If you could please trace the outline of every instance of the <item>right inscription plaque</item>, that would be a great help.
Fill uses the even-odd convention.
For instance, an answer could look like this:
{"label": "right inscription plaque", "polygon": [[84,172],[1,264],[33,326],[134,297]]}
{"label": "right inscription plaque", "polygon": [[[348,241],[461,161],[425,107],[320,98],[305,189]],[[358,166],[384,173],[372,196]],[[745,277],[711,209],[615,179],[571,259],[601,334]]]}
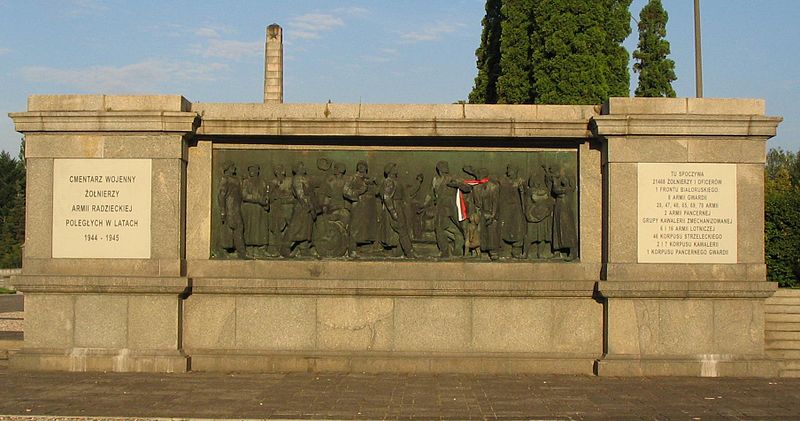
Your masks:
{"label": "right inscription plaque", "polygon": [[734,164],[674,163],[639,163],[638,168],[638,263],[737,263],[737,221],[736,168]]}

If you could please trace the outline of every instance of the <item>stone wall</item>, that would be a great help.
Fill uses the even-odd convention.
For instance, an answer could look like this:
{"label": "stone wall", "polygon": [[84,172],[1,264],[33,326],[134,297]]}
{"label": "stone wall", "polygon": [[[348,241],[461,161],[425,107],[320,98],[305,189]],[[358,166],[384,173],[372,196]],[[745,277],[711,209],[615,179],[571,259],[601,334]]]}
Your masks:
{"label": "stone wall", "polygon": [[[764,352],[764,301],[777,286],[766,282],[763,254],[763,170],[765,143],[781,119],[765,116],[761,100],[664,99],[613,98],[604,107],[523,105],[193,104],[178,96],[88,96],[31,96],[27,112],[11,114],[18,131],[25,133],[28,164],[28,211],[23,272],[14,283],[28,298],[25,347],[10,363],[24,369],[148,371],[217,370],[283,370],[596,373],[602,375],[774,376],[777,366]],[[338,151],[357,150],[387,151],[442,150],[492,151],[573,150],[577,157],[579,260],[570,262],[413,261],[271,260],[212,260],[214,152],[222,150],[301,150],[311,148]],[[638,191],[639,172],[661,163],[731,169],[736,176],[724,182],[735,190],[735,234],[719,247],[736,252],[734,261],[648,263],[640,260],[638,205],[649,204]],[[151,162],[151,200],[131,204],[150,208],[150,225],[131,230],[149,230],[149,257],[131,257],[108,236],[108,257],[53,257],[53,243],[68,240],[53,237],[53,204],[64,198],[54,197],[54,168],[70,158],[91,173],[93,160],[133,159]]]}

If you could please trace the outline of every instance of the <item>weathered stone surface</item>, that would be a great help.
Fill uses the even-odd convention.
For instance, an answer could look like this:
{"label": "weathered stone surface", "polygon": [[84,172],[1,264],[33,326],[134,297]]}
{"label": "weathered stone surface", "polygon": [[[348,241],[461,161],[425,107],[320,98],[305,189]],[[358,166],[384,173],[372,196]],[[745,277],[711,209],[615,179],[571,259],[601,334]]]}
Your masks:
{"label": "weathered stone surface", "polygon": [[583,263],[602,262],[603,245],[602,206],[596,206],[603,201],[602,154],[598,144],[589,142],[580,144],[578,155],[579,160],[580,194],[579,208],[580,240],[580,261]]}
{"label": "weathered stone surface", "polygon": [[606,225],[608,240],[606,245],[609,262],[622,263],[632,263],[637,261],[637,209],[632,200],[637,197],[637,165],[632,163],[608,163],[607,167],[609,188],[613,189],[613,194],[607,193],[612,197],[607,197],[608,215],[608,221]]}
{"label": "weathered stone surface", "polygon": [[79,295],[75,297],[75,347],[98,348],[112,348],[116,349],[127,348],[128,330],[128,297],[115,295]]}
{"label": "weathered stone surface", "polygon": [[392,350],[394,335],[394,323],[393,316],[394,304],[392,299],[384,298],[350,297],[340,298],[318,298],[316,314],[317,318],[317,332],[318,350],[384,351]]}
{"label": "weathered stone surface", "polygon": [[[737,184],[738,236],[738,259],[739,263],[763,264],[764,258],[764,166],[760,164],[738,164],[737,169]],[[766,280],[766,277],[753,279],[755,280]]]}
{"label": "weathered stone surface", "polygon": [[765,115],[765,101],[761,99],[732,99],[710,98],[650,98],[628,97],[616,97],[610,99],[604,108],[608,114],[695,114],[720,115]]}
{"label": "weathered stone surface", "polygon": [[187,189],[186,220],[192,222],[186,225],[186,256],[187,260],[198,259],[208,259],[211,248],[211,200],[213,200],[211,189],[212,168],[211,153],[212,142],[208,141],[199,141],[196,146],[189,148],[187,168]]}
{"label": "weathered stone surface", "polygon": [[128,297],[128,348],[139,350],[177,350],[179,345],[179,304],[177,296],[157,295],[134,295]]}
{"label": "weathered stone surface", "polygon": [[641,162],[687,162],[688,156],[687,143],[690,141],[682,137],[651,138],[634,136],[620,137],[609,137],[606,143],[608,162],[617,162],[621,163],[626,162],[634,163]]}
{"label": "weathered stone surface", "polygon": [[27,172],[26,185],[26,220],[24,258],[23,262],[27,269],[28,262],[32,259],[49,259],[52,255],[52,214],[53,192],[52,188],[53,178],[53,159],[28,159],[26,163]]}
{"label": "weathered stone surface", "polygon": [[752,163],[763,164],[766,160],[766,145],[764,139],[752,140],[747,138],[743,139],[704,139],[687,139],[687,157],[689,162],[739,163]]}
{"label": "weathered stone surface", "polygon": [[233,349],[236,345],[236,298],[232,296],[223,296],[219,297],[198,295],[193,295],[184,301],[184,312],[183,345],[186,349]]}
{"label": "weathered stone surface", "polygon": [[469,348],[471,341],[472,321],[470,316],[471,310],[471,300],[460,298],[423,299],[415,298],[397,298],[395,302],[395,339],[394,350],[401,351],[458,352]]}
{"label": "weathered stone surface", "polygon": [[41,294],[25,294],[25,305],[26,311],[24,320],[25,342],[25,348],[67,348],[72,346],[75,328],[74,297],[69,295]]}
{"label": "weathered stone surface", "polygon": [[[554,325],[554,305],[553,300],[521,299],[498,298],[500,299],[476,299],[473,303],[472,329],[473,333],[473,350],[484,352],[547,352],[553,349]],[[514,326],[514,329],[497,329],[497,326]]]}
{"label": "weathered stone surface", "polygon": [[46,133],[38,134],[34,133],[26,136],[26,151],[26,158],[175,158],[180,159],[184,157],[184,150],[183,139],[181,135],[159,135],[143,134],[110,136],[98,134],[52,134]]}
{"label": "weathered stone surface", "polygon": [[178,95],[31,95],[28,99],[28,111],[187,111],[190,104],[186,99]]}
{"label": "weathered stone surface", "polygon": [[[151,247],[152,259],[180,259],[183,255],[183,214],[185,210],[185,204],[183,200],[184,182],[175,182],[183,179],[184,165],[181,160],[173,159],[153,159],[152,164],[152,232]],[[175,277],[181,274],[175,272]]]}
{"label": "weathered stone surface", "polygon": [[307,297],[276,297],[254,296],[237,296],[236,300],[235,315],[236,319],[235,328],[235,348],[242,349],[277,350],[307,350],[314,349],[316,345],[315,299]]}

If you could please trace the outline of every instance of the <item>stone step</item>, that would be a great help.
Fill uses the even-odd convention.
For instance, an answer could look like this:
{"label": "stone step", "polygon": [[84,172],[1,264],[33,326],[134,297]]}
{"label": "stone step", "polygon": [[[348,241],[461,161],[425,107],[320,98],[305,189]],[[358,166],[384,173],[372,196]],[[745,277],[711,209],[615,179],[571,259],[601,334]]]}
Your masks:
{"label": "stone step", "polygon": [[778,362],[779,367],[783,370],[800,370],[800,360],[777,360]]}
{"label": "stone step", "polygon": [[789,322],[767,322],[765,325],[765,332],[776,331],[796,331],[800,332],[800,322],[795,323]]}
{"label": "stone step", "polygon": [[769,356],[774,359],[793,360],[800,360],[800,350],[796,349],[771,349],[767,348],[765,353]]}
{"label": "stone step", "polygon": [[765,339],[768,343],[774,340],[781,340],[800,341],[800,331],[765,331]]}
{"label": "stone step", "polygon": [[779,288],[779,289],[775,291],[773,295],[770,299],[779,298],[800,298],[800,289],[783,288]]}
{"label": "stone step", "polygon": [[765,306],[780,305],[800,305],[800,298],[793,297],[789,298],[778,297],[778,298],[773,297],[765,300]]}
{"label": "stone step", "polygon": [[772,322],[783,322],[800,323],[800,314],[775,314],[765,313],[765,320],[767,323]]}
{"label": "stone step", "polygon": [[767,304],[765,307],[765,313],[770,314],[800,314],[800,303],[796,304]]}
{"label": "stone step", "polygon": [[766,340],[765,343],[765,349],[774,350],[796,350],[800,351],[800,340]]}
{"label": "stone step", "polygon": [[796,369],[798,370],[781,370],[780,373],[780,377],[785,378],[800,378],[800,369]]}

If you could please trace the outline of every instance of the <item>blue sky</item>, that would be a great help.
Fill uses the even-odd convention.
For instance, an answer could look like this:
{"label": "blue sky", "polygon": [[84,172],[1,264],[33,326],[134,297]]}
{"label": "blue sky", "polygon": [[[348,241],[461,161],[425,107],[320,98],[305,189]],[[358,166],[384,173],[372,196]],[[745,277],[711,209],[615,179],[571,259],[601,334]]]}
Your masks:
{"label": "blue sky", "polygon": [[[195,102],[261,102],[263,93],[263,43],[266,25],[275,22],[285,27],[285,102],[449,103],[466,98],[476,75],[474,52],[479,42],[484,0],[324,1],[320,0],[208,2],[204,1],[0,0],[0,148],[16,154],[20,139],[6,113],[25,110],[29,94],[84,93],[147,93],[180,94]],[[795,0],[701,0],[705,97],[766,98],[768,114],[785,118],[770,146],[800,150],[800,63],[797,52],[800,39],[800,3]],[[694,96],[694,81],[692,0],[663,0],[670,17],[668,35],[679,79],[673,84],[679,96]],[[632,34],[625,45],[633,51],[637,38],[634,21]],[[631,9],[635,18],[646,0],[635,0]]]}

